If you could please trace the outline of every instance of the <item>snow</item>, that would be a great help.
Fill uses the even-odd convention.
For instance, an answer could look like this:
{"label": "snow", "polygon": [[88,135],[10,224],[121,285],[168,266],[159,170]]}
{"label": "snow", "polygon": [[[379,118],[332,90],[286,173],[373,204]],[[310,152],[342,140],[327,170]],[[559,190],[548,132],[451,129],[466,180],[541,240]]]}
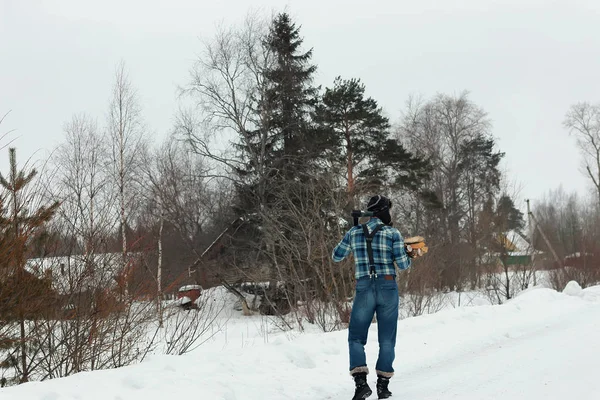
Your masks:
{"label": "snow", "polygon": [[185,285],[179,288],[179,292],[183,292],[193,290],[202,290],[202,287],[199,285]]}
{"label": "snow", "polygon": [[594,255],[594,253],[590,253],[586,252],[584,253],[578,252],[574,252],[576,253],[572,253],[564,257],[567,259],[579,258],[583,256],[588,256],[593,257]]}
{"label": "snow", "polygon": [[[529,289],[502,305],[491,305],[478,302],[399,321],[396,354],[396,374],[389,385],[395,399],[452,399],[471,400],[494,399],[528,400],[565,399],[591,400],[600,398],[600,382],[597,378],[597,367],[600,357],[600,286],[582,289],[575,283],[569,283],[561,293],[541,286]],[[230,311],[229,319],[220,332],[193,352],[180,356],[152,356],[140,364],[112,370],[79,373],[70,377],[0,389],[0,400],[144,399],[155,400],[189,398],[216,400],[243,400],[316,399],[349,400],[353,393],[353,384],[348,374],[347,330],[320,334],[315,326],[305,333],[273,331],[273,320],[258,316],[242,317]],[[367,350],[368,367],[374,370],[377,347],[377,324],[372,324]],[[375,376],[371,374],[369,381],[374,389]]]}
{"label": "snow", "polygon": [[566,286],[562,293],[564,293],[571,296],[580,296],[583,294],[583,290],[580,285],[576,282],[574,281],[570,281]]}

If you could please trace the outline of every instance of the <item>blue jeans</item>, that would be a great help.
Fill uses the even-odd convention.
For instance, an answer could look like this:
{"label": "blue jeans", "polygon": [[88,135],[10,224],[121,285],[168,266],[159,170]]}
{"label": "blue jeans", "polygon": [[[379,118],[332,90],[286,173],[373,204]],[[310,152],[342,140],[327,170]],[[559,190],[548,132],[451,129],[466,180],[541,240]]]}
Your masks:
{"label": "blue jeans", "polygon": [[397,329],[399,296],[397,284],[395,279],[389,280],[380,275],[376,277],[362,277],[357,280],[356,289],[350,320],[348,333],[350,368],[351,373],[355,368],[362,370],[367,368],[364,347],[367,342],[368,331],[374,315],[377,315],[379,351],[376,369],[378,374],[382,373],[389,378],[394,374],[393,364],[395,357],[395,349]]}

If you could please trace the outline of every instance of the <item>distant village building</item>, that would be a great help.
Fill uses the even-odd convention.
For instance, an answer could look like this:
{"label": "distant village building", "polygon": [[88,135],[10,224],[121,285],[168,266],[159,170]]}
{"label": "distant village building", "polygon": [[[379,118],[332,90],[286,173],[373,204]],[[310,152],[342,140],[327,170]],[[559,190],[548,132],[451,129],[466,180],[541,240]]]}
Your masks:
{"label": "distant village building", "polygon": [[53,289],[60,295],[67,295],[75,291],[88,290],[92,288],[116,288],[118,278],[123,270],[122,253],[95,253],[95,254],[47,257],[41,258],[33,258],[26,261],[25,268],[27,271],[40,278],[44,277],[51,279]]}
{"label": "distant village building", "polygon": [[515,268],[521,266],[531,266],[536,258],[544,255],[544,253],[533,248],[528,239],[516,230],[511,230],[501,234],[496,237],[498,244],[502,251],[496,249],[488,251],[484,256],[482,261],[484,265],[488,265],[497,268],[502,268],[506,266],[509,268]]}
{"label": "distant village building", "polygon": [[138,253],[129,253],[128,265],[127,269],[123,264],[122,253],[95,253],[64,256],[58,256],[28,259],[25,265],[25,271],[41,280],[49,280],[51,290],[57,297],[56,309],[62,311],[63,317],[69,318],[77,313],[99,312],[97,310],[108,310],[118,302],[119,291],[124,289],[123,284],[127,276],[128,267],[136,263],[142,255]]}

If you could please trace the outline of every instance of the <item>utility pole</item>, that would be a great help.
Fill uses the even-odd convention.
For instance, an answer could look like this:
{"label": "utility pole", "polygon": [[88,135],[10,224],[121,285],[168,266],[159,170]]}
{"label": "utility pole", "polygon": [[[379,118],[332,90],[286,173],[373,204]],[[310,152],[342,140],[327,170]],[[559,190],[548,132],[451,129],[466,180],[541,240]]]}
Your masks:
{"label": "utility pole", "polygon": [[562,263],[561,259],[558,256],[556,252],[545,234],[541,228],[540,228],[538,223],[533,214],[529,209],[528,211],[528,215],[531,220],[536,224],[537,229],[542,236],[542,237],[553,256],[556,263],[560,266]]}
{"label": "utility pole", "polygon": [[531,263],[533,271],[534,286],[538,285],[537,284],[537,270],[535,266],[535,258],[534,235],[534,231],[532,223],[531,213],[530,206],[530,200],[526,198],[527,207],[528,227],[529,241],[530,239],[529,247],[531,250]]}

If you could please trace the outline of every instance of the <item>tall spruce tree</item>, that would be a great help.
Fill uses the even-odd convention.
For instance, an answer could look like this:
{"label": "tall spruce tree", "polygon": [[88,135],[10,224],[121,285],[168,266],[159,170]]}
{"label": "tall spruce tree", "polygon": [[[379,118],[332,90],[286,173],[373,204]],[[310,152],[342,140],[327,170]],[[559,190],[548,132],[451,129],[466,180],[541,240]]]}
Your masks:
{"label": "tall spruce tree", "polygon": [[344,173],[350,202],[352,202],[355,195],[368,190],[378,190],[383,185],[417,189],[420,182],[427,178],[428,169],[426,161],[410,153],[404,146],[391,136],[389,119],[384,116],[381,108],[373,98],[365,96],[365,85],[358,79],[343,80],[337,76],[333,88],[327,88],[314,114],[314,118],[321,132],[320,144],[326,147],[330,161]]}
{"label": "tall spruce tree", "polygon": [[[318,100],[318,89],[312,85],[316,66],[311,64],[312,49],[302,52],[303,40],[300,35],[300,30],[287,13],[280,13],[272,21],[268,33],[262,42],[263,52],[271,58],[267,68],[261,71],[261,83],[255,95],[257,104],[255,112],[256,128],[252,131],[247,131],[245,137],[236,146],[241,155],[260,155],[260,157],[243,157],[248,161],[244,167],[237,167],[236,172],[242,182],[237,184],[238,198],[236,208],[240,214],[247,214],[249,210],[260,210],[270,206],[278,195],[285,191],[288,184],[298,178],[302,179],[307,177],[319,148],[316,142],[316,132],[311,125],[310,116]],[[261,160],[258,165],[255,160]]]}
{"label": "tall spruce tree", "polygon": [[311,115],[318,101],[319,89],[312,84],[316,66],[311,64],[312,50],[303,50],[300,29],[285,12],[274,17],[263,43],[265,50],[272,58],[272,63],[262,72],[263,88],[256,112],[261,121],[254,134],[256,149],[241,149],[245,152],[263,154],[262,174],[251,164],[241,173],[251,177],[250,184],[241,186],[241,205],[261,198],[255,194],[263,191],[262,203],[239,208],[247,215],[249,209],[259,209],[259,219],[255,225],[262,228],[252,239],[262,241],[257,247],[264,249],[263,255],[273,266],[273,278],[286,283],[288,289],[285,295],[277,292],[274,282],[268,297],[276,310],[271,312],[281,312],[282,302],[289,307],[311,290],[308,275],[310,250],[286,247],[290,243],[302,243],[303,227],[298,226],[297,213],[304,213],[308,206],[322,199],[321,193],[317,193],[317,184],[322,171],[317,161],[321,148],[316,140],[318,133],[312,124]]}
{"label": "tall spruce tree", "polygon": [[288,14],[282,12],[273,21],[265,45],[274,56],[274,65],[264,72],[266,88],[265,98],[260,107],[260,112],[266,113],[265,127],[273,139],[272,154],[278,167],[284,172],[285,179],[299,172],[299,167],[305,166],[311,154],[311,144],[313,131],[310,126],[310,114],[317,102],[318,89],[312,85],[316,66],[309,63],[312,57],[312,49],[302,53],[301,47],[303,40],[300,36],[298,27],[292,21]]}

